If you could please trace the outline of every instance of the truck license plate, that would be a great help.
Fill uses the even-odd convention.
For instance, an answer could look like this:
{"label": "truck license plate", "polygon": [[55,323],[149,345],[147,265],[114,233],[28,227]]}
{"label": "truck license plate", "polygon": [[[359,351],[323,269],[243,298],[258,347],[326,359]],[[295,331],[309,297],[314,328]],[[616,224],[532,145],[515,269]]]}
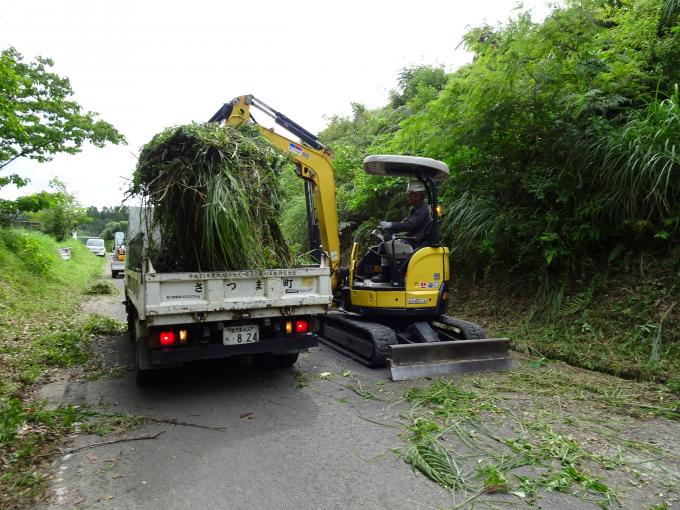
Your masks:
{"label": "truck license plate", "polygon": [[244,325],[246,326],[225,327],[223,330],[223,345],[235,345],[258,342],[259,340],[259,327],[256,325]]}

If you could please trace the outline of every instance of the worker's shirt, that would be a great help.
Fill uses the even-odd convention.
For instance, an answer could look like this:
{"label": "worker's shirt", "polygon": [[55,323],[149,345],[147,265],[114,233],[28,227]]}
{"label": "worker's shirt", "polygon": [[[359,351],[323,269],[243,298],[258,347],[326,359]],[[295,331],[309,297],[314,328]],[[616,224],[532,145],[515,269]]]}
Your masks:
{"label": "worker's shirt", "polygon": [[408,217],[401,222],[393,222],[390,229],[395,232],[406,232],[409,237],[413,237],[418,241],[422,241],[425,235],[427,229],[431,221],[431,217],[428,208],[424,202],[419,206],[411,208]]}

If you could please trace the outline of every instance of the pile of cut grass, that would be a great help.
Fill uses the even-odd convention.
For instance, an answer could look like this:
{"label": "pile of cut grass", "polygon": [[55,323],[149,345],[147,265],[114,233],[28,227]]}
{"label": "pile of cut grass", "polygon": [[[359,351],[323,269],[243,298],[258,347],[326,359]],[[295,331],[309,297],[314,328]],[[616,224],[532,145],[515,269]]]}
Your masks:
{"label": "pile of cut grass", "polygon": [[153,212],[151,223],[160,229],[162,245],[152,250],[150,254],[157,271],[172,271],[260,269],[290,266],[292,257],[278,223],[280,198],[277,170],[284,160],[254,127],[246,126],[236,127],[196,123],[167,129],[155,136],[142,150],[130,190],[131,195],[141,197]]}

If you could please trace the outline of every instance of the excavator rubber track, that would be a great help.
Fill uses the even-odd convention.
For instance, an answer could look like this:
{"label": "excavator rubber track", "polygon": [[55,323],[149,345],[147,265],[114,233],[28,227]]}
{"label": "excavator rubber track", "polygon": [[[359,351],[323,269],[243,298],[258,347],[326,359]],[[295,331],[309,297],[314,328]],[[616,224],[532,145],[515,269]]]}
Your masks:
{"label": "excavator rubber track", "polygon": [[[452,317],[440,316],[433,323],[423,322],[414,323],[406,330],[398,332],[383,324],[373,322],[341,312],[331,312],[321,318],[321,342],[348,357],[370,367],[389,367],[393,381],[476,372],[502,371],[510,369],[512,364],[509,354],[509,340],[505,338],[486,338],[485,330],[476,324]],[[445,327],[436,326],[437,322]]]}
{"label": "excavator rubber track", "polygon": [[366,321],[341,312],[331,312],[321,317],[320,341],[328,346],[350,358],[370,367],[383,367],[387,365],[391,350],[391,346],[396,344],[398,340],[394,330],[382,324]]}

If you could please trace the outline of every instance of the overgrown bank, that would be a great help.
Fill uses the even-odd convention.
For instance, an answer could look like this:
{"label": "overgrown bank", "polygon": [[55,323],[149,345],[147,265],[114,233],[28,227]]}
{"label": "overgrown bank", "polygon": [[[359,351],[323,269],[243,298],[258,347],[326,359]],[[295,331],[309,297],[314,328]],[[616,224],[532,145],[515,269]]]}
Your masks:
{"label": "overgrown bank", "polygon": [[[47,409],[34,398],[34,386],[53,368],[74,366],[86,362],[89,356],[88,343],[92,335],[101,335],[118,331],[119,325],[110,319],[94,316],[81,320],[77,309],[93,281],[102,271],[103,260],[91,254],[79,241],[70,240],[60,244],[44,234],[0,228],[0,504],[1,508],[14,508],[26,506],[40,494],[45,482],[41,468],[55,451],[58,439],[90,414],[87,410],[72,406],[61,406],[56,409]],[[71,260],[64,260],[57,254],[60,247],[71,247]]]}
{"label": "overgrown bank", "polygon": [[543,357],[562,360],[576,366],[608,373],[626,378],[664,382],[671,390],[680,395],[680,282],[680,273],[677,259],[640,255],[623,268],[582,281],[565,281],[548,291],[536,294],[532,289],[522,288],[517,282],[465,283],[459,287],[453,303],[451,313],[476,320],[484,324],[492,335],[510,337],[517,350]]}
{"label": "overgrown bank", "polygon": [[[451,312],[491,326],[493,332],[510,336],[519,348],[625,376],[669,380],[672,386],[680,361],[677,294],[680,264],[680,64],[680,3],[672,0],[577,1],[565,0],[541,21],[519,11],[502,25],[473,27],[460,43],[474,55],[471,62],[450,73],[441,67],[415,66],[402,71],[386,105],[373,109],[354,103],[351,117],[334,117],[319,137],[334,150],[341,226],[360,239],[381,220],[393,221],[405,216],[403,183],[362,172],[363,157],[373,154],[405,154],[435,158],[447,162],[452,176],[439,187],[439,198],[444,211],[440,231],[443,243],[451,249],[455,289],[477,279],[471,293],[463,291]],[[290,200],[284,214],[289,230],[302,231],[305,202]]]}

